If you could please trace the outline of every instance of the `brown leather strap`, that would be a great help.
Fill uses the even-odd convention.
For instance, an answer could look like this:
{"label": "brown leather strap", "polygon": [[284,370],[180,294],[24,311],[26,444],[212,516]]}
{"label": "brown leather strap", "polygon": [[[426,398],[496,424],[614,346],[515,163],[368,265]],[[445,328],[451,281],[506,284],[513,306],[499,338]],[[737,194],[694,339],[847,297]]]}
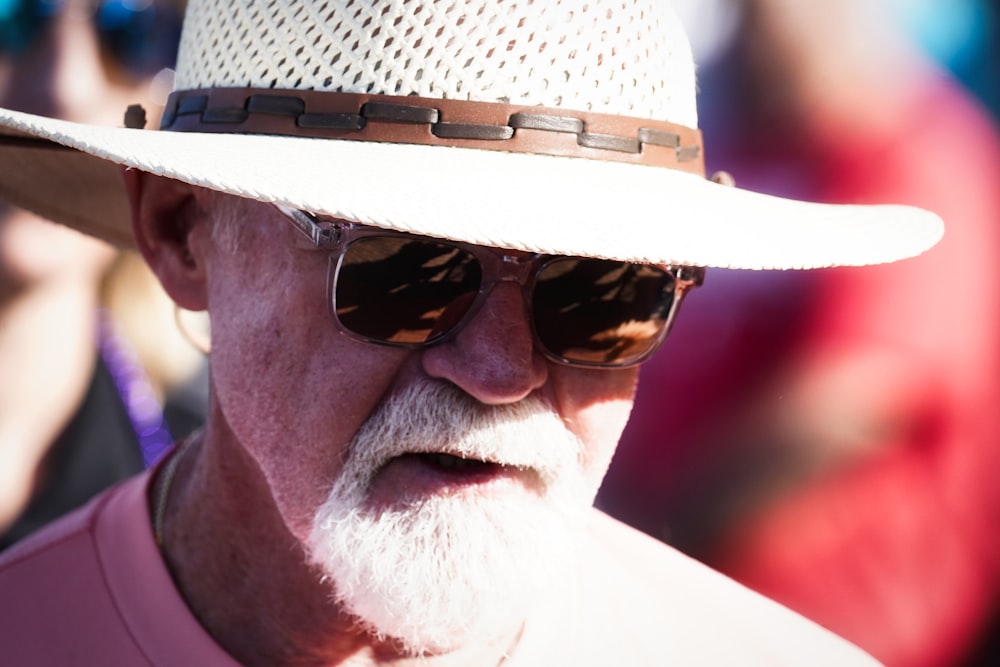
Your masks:
{"label": "brown leather strap", "polygon": [[162,130],[286,135],[319,138],[435,145],[577,157],[678,169],[705,176],[701,134],[697,129],[661,121],[532,106],[439,99],[317,91],[240,88],[215,88],[174,92],[170,95],[161,124]]}

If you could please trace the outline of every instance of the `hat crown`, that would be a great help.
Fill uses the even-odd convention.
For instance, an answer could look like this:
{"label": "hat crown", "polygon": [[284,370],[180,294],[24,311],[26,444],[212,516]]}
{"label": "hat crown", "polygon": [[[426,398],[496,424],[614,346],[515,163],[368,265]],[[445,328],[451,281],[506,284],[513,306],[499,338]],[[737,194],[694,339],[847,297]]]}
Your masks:
{"label": "hat crown", "polygon": [[685,32],[665,0],[278,0],[271,2],[230,0],[224,8],[218,0],[189,0],[180,48],[175,86],[179,90],[222,87],[248,87],[365,93],[535,105],[670,121],[696,127],[694,64]]}

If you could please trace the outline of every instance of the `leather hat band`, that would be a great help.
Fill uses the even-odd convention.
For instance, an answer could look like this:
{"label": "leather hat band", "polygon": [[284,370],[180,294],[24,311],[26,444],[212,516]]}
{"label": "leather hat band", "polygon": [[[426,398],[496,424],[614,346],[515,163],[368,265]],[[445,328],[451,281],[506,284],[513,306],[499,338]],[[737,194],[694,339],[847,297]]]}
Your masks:
{"label": "leather hat band", "polygon": [[704,162],[700,130],[667,122],[542,107],[471,101],[319,91],[242,88],[214,88],[179,91],[170,94],[161,125],[161,130],[283,135],[332,139],[449,146],[594,159],[677,169],[704,176]]}

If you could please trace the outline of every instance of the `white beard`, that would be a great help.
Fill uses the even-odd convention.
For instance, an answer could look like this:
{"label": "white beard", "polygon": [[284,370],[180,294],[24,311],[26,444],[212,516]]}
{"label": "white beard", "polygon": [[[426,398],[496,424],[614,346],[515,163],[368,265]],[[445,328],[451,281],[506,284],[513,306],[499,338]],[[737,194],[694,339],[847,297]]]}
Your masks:
{"label": "white beard", "polygon": [[[542,400],[529,398],[514,405],[484,406],[448,384],[422,384],[388,400],[363,426],[349,446],[344,467],[315,516],[309,542],[311,559],[334,584],[338,603],[359,619],[367,631],[381,639],[392,638],[413,654],[448,651],[470,643],[488,641],[516,630],[542,593],[567,572],[574,556],[572,528],[592,502],[595,491],[585,484],[581,466],[582,444]],[[511,465],[536,472],[537,486],[520,493],[504,493],[501,499],[445,494],[406,501],[378,511],[365,507],[370,485],[377,471],[390,459],[403,453],[439,451]]]}

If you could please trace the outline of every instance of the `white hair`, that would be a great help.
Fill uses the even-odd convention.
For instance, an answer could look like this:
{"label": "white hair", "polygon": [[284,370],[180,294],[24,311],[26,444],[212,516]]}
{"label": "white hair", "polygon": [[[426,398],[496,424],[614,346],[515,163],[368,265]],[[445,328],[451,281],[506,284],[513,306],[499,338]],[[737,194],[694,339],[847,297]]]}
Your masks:
{"label": "white hair", "polygon": [[[338,603],[358,617],[365,628],[379,638],[393,638],[414,654],[450,650],[469,643],[492,640],[516,629],[547,586],[556,581],[573,555],[571,527],[592,501],[580,467],[582,444],[543,401],[531,398],[510,406],[484,406],[447,384],[423,384],[390,399],[361,429],[350,445],[344,467],[314,521],[309,545],[311,559],[334,584]],[[371,483],[384,463],[405,452],[460,452],[465,457],[504,463],[522,470],[535,483],[497,497],[457,493],[402,499],[388,508],[365,507]]]}

